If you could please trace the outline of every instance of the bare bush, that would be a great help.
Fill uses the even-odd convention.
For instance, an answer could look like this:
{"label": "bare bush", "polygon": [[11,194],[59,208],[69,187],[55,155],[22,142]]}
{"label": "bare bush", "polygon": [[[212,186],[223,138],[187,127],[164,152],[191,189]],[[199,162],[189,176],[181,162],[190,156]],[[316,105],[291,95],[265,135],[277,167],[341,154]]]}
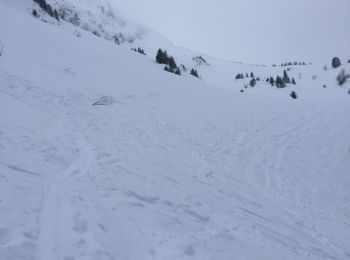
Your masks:
{"label": "bare bush", "polygon": [[339,85],[341,86],[346,83],[346,81],[350,78],[350,74],[346,74],[345,68],[344,70],[343,68],[339,74],[336,79]]}

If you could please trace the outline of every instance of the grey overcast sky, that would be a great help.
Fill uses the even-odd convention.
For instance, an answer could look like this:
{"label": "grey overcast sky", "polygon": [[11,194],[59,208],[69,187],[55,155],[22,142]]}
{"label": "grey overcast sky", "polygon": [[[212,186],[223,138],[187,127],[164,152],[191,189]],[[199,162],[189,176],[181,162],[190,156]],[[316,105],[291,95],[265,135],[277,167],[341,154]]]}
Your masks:
{"label": "grey overcast sky", "polygon": [[303,60],[323,63],[335,55],[345,58],[350,58],[350,0],[170,0],[110,0],[120,12],[131,19],[155,30],[164,35],[176,45],[192,49],[210,55],[226,59],[255,63],[270,63],[293,60]]}

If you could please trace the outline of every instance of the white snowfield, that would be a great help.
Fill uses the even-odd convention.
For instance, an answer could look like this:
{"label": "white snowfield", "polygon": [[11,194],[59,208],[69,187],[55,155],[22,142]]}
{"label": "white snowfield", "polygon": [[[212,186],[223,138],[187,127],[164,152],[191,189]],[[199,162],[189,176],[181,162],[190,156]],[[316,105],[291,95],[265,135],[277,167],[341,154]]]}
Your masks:
{"label": "white snowfield", "polygon": [[[350,108],[349,82],[342,87],[337,86],[335,77],[343,67],[350,73],[350,65],[324,71],[323,65],[299,66],[288,72],[298,83],[279,90],[271,86],[262,78],[282,74],[284,68],[258,67],[205,57],[210,65],[197,67],[202,79],[197,79],[185,73],[180,77],[163,71],[163,66],[154,63],[155,51],[162,46],[180,62],[193,67],[192,57],[199,54],[169,45],[158,44],[155,34],[133,44],[145,48],[147,57],[130,51],[130,45],[120,46],[83,31],[81,39],[74,36],[75,26],[62,22],[60,26],[42,22],[34,18],[15,1],[0,2],[0,42],[5,48],[0,60],[0,260],[176,260],[181,259],[204,260],[342,260],[350,259]],[[263,79],[255,87],[240,91],[245,81],[234,79],[236,73],[253,73]],[[293,89],[300,97],[294,101],[289,95]]]}

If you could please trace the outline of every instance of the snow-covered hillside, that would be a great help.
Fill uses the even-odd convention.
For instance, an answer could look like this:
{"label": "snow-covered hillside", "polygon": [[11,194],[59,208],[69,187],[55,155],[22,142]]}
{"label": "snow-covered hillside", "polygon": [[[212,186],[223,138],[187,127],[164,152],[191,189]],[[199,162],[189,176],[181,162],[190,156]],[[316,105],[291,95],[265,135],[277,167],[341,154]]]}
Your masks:
{"label": "snow-covered hillside", "polygon": [[[163,37],[150,31],[132,42],[120,45],[64,21],[46,23],[30,15],[34,5],[29,1],[3,0],[0,4],[0,42],[4,47],[0,63],[0,259],[13,260],[120,260],[155,259],[164,260],[187,259],[209,260],[302,259],[350,259],[350,118],[348,114],[350,107],[349,82],[340,88],[334,79],[341,69],[350,70],[349,64],[325,71],[322,64],[292,67],[288,72],[298,83],[278,90],[264,81],[264,77],[281,75],[284,68],[249,65],[220,60],[203,55],[209,65],[197,65],[193,58],[202,54],[174,46]],[[159,47],[165,49],[181,64],[197,68],[202,78],[198,79],[186,73],[180,76],[165,72],[153,59]],[[251,80],[234,80],[236,73],[251,73],[262,78],[254,88],[243,88]],[[130,47],[143,47],[147,56],[130,51]],[[293,89],[300,97],[294,100],[289,95]],[[132,28],[123,32],[133,34]]]}

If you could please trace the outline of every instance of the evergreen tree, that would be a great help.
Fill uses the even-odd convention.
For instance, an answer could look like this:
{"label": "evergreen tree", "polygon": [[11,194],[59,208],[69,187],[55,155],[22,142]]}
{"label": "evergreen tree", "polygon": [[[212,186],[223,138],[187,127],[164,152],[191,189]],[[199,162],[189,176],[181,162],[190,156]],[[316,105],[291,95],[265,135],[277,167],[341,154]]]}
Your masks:
{"label": "evergreen tree", "polygon": [[177,75],[181,75],[181,72],[179,68],[176,68],[175,74]]}
{"label": "evergreen tree", "polygon": [[177,67],[176,63],[173,57],[169,57],[171,58],[168,58],[168,63],[170,71],[175,72],[175,71]]}
{"label": "evergreen tree", "polygon": [[292,80],[292,84],[296,85],[295,79],[293,77]]}
{"label": "evergreen tree", "polygon": [[167,67],[169,66],[165,66],[164,69],[165,71],[170,72],[169,68]]}
{"label": "evergreen tree", "polygon": [[271,76],[269,81],[272,86],[274,86],[275,81],[273,77]]}
{"label": "evergreen tree", "polygon": [[254,76],[253,72],[251,72],[250,77],[253,78],[254,78]]}
{"label": "evergreen tree", "polygon": [[280,76],[277,76],[275,83],[278,89],[279,88],[284,88],[285,87],[285,83],[284,82]]}
{"label": "evergreen tree", "polygon": [[284,70],[283,75],[283,82],[286,83],[291,83],[290,79],[286,71],[287,70]]}
{"label": "evergreen tree", "polygon": [[332,67],[335,68],[339,68],[337,67],[341,66],[341,62],[339,58],[338,57],[334,57],[332,60]]}
{"label": "evergreen tree", "polygon": [[156,58],[157,63],[162,64],[167,64],[165,54],[160,48],[157,53]]}
{"label": "evergreen tree", "polygon": [[199,78],[199,74],[198,74],[197,70],[196,70],[192,68],[190,73],[191,75],[196,77]]}
{"label": "evergreen tree", "polygon": [[235,78],[236,79],[242,79],[241,75],[242,76],[241,74],[237,74]]}
{"label": "evergreen tree", "polygon": [[250,77],[249,76],[248,72],[247,74],[246,72],[246,78]]}

